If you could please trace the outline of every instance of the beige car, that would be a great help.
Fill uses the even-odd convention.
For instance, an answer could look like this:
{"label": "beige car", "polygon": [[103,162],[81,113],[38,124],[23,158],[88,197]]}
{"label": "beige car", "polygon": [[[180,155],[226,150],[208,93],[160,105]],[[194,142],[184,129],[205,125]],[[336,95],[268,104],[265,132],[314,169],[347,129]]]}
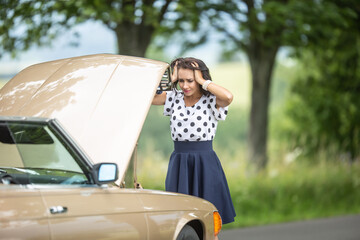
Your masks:
{"label": "beige car", "polygon": [[126,188],[125,177],[133,168],[131,161],[140,132],[156,90],[161,86],[167,86],[169,79],[167,63],[142,58],[105,54],[64,59],[33,65],[20,72],[0,90],[0,239],[7,239],[162,239],[213,239],[221,229],[221,220],[214,205],[205,200],[190,196],[160,191],[132,188]]}

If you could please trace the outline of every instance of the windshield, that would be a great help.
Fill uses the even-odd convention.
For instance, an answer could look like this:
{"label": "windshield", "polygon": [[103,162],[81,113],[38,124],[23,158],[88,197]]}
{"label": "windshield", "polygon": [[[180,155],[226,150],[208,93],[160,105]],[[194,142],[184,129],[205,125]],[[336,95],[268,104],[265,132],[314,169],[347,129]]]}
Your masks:
{"label": "windshield", "polygon": [[0,179],[2,183],[25,184],[84,184],[88,182],[86,175],[82,169],[86,169],[82,164],[79,158],[54,130],[46,123],[10,122],[0,122]]}

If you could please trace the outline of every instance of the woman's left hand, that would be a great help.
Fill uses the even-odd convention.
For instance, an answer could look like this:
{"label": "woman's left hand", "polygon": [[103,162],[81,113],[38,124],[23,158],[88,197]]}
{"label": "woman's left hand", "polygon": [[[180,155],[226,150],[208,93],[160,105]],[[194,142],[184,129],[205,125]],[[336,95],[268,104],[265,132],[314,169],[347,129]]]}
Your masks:
{"label": "woman's left hand", "polygon": [[[205,81],[205,80],[202,75],[201,71],[199,69],[195,69],[194,72],[194,76],[195,80],[198,84],[203,85],[203,84]],[[192,62],[192,66],[196,68],[199,68],[198,64],[196,62]]]}

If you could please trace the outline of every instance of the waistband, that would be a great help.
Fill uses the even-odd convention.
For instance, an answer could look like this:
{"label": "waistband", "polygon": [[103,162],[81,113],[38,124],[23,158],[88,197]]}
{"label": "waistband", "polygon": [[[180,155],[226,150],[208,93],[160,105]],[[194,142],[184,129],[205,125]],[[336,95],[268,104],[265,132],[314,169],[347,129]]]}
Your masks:
{"label": "waistband", "polygon": [[201,151],[211,151],[213,150],[212,143],[214,141],[174,141],[174,151],[177,152],[182,152]]}

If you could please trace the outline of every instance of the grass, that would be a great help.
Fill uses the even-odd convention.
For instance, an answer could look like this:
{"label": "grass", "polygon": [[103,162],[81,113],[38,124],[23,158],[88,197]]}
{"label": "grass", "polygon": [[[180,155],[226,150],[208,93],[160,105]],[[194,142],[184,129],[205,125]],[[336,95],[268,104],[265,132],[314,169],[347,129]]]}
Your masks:
{"label": "grass", "polygon": [[[360,213],[360,163],[351,164],[334,160],[323,159],[315,163],[300,157],[291,162],[286,155],[279,156],[278,161],[272,161],[268,166],[267,170],[257,175],[247,174],[244,150],[246,151],[244,147],[239,149],[235,155],[238,159],[228,159],[228,154],[223,151],[217,151],[222,163],[228,182],[237,216],[234,223],[224,225],[225,229],[278,223],[282,222],[295,221]],[[167,167],[167,158],[160,153],[153,155],[144,154],[148,157],[140,156],[141,161],[139,168],[139,180],[145,188],[163,190]]]}
{"label": "grass", "polygon": [[239,172],[228,172],[229,184],[232,194],[234,205],[238,215],[235,222],[225,227],[230,228],[302,220],[327,217],[350,214],[360,213],[360,168],[359,164],[351,166],[343,163],[333,163],[325,162],[317,164],[305,164],[301,162],[286,166],[270,167],[268,171],[256,176],[251,177],[239,176]]}

